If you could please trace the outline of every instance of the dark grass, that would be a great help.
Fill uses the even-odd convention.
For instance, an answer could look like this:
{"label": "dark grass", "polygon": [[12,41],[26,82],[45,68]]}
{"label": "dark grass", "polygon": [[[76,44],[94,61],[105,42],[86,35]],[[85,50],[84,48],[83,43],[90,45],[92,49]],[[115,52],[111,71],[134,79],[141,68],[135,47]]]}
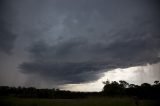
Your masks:
{"label": "dark grass", "polygon": [[[7,97],[1,97],[0,104],[0,106],[138,106],[135,103],[134,99],[127,97],[97,97],[93,97],[82,99],[40,99],[24,98]],[[160,106],[160,105],[159,101],[153,100],[139,100],[139,106]]]}

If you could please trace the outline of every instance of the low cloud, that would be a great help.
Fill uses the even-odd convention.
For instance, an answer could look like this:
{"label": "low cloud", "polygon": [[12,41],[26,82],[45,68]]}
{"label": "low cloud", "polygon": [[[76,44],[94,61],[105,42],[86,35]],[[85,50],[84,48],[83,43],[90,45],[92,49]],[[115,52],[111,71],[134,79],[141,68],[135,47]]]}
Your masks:
{"label": "low cloud", "polygon": [[[65,39],[57,44],[53,45],[50,45],[42,41],[34,43],[31,47],[30,50],[31,62],[25,62],[22,64],[20,66],[24,73],[34,73],[46,78],[50,78],[55,81],[62,83],[78,83],[96,80],[100,77],[101,73],[103,73],[102,69],[109,69],[107,70],[118,68],[125,68],[135,66],[144,65],[148,63],[157,63],[160,59],[158,56],[160,49],[160,40],[158,35],[154,32],[149,31],[150,28],[143,30],[144,29],[133,31],[132,29],[124,30],[120,30],[120,32],[110,34],[114,34],[110,39],[107,34],[103,37],[95,36],[97,40],[93,40],[82,37],[75,38]],[[151,26],[154,27],[156,26]]]}
{"label": "low cloud", "polygon": [[[60,84],[73,83],[78,83],[87,82],[99,79],[103,74],[104,69],[109,70],[119,68],[126,68],[128,67],[144,65],[148,63],[152,64],[159,62],[160,43],[159,28],[160,26],[159,15],[155,8],[151,6],[148,11],[148,4],[143,6],[139,4],[139,6],[135,8],[135,5],[131,5],[130,9],[124,9],[122,4],[116,8],[104,6],[100,4],[104,2],[99,2],[99,8],[97,5],[95,10],[91,5],[90,7],[86,6],[82,3],[82,5],[89,8],[85,11],[82,9],[77,7],[75,11],[68,7],[72,4],[65,5],[59,10],[55,10],[60,14],[64,13],[64,17],[59,19],[55,26],[51,27],[46,36],[42,36],[41,40],[31,43],[30,48],[29,46],[30,61],[22,63],[19,67],[23,73],[28,74],[34,74],[40,76],[45,79],[52,80]],[[118,10],[113,10],[113,9],[121,8]],[[115,7],[114,3],[110,3]]]}

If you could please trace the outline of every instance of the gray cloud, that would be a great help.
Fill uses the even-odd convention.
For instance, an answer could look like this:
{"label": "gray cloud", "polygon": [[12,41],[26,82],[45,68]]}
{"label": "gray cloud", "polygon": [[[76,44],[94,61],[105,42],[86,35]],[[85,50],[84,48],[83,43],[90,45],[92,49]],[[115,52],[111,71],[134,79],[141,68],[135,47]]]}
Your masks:
{"label": "gray cloud", "polygon": [[[125,2],[119,2],[117,3],[109,1],[106,2],[105,0],[99,1],[94,0],[89,2],[87,1],[75,2],[71,0],[71,2],[62,3],[62,1],[57,1],[53,2],[49,1],[45,2],[44,7],[47,3],[47,9],[42,9],[47,15],[52,13],[54,15],[47,16],[49,21],[46,21],[46,23],[53,22],[54,25],[49,28],[43,32],[44,30],[40,31],[44,34],[38,35],[42,38],[37,37],[38,41],[32,42],[29,48],[30,57],[30,61],[22,63],[19,67],[23,73],[28,74],[35,74],[41,76],[42,78],[52,80],[58,83],[78,83],[96,80],[102,75],[104,69],[126,68],[127,67],[142,65],[149,63],[155,63],[159,61],[160,43],[160,34],[159,26],[160,28],[159,14],[155,6],[155,3],[145,2],[132,1],[124,3]],[[41,13],[38,15],[41,16]]]}
{"label": "gray cloud", "polygon": [[12,32],[12,26],[11,19],[10,17],[12,16],[9,11],[10,11],[11,7],[10,9],[8,5],[7,6],[7,1],[3,0],[1,0],[0,3],[0,51],[3,52],[7,53],[11,53],[11,51],[14,45],[14,42],[16,38],[15,34]]}
{"label": "gray cloud", "polygon": [[4,23],[0,21],[0,51],[7,52],[5,53],[10,53],[14,45],[14,42],[16,38],[16,37],[13,33],[12,34],[8,28],[8,26]]}
{"label": "gray cloud", "polygon": [[[143,30],[136,30],[136,32],[132,32],[132,28],[127,31],[125,30],[119,30],[121,31],[116,33],[112,36],[120,36],[117,38],[113,39],[105,39],[106,35],[102,38],[97,35],[96,38],[105,40],[107,42],[96,41],[89,39],[83,37],[64,40],[55,45],[49,45],[43,42],[36,42],[30,49],[31,56],[32,58],[32,62],[28,62],[24,63],[20,66],[24,73],[30,73],[39,74],[39,75],[47,78],[48,77],[58,82],[69,83],[76,83],[90,81],[98,79],[100,74],[98,74],[103,72],[102,69],[108,69],[108,70],[116,68],[123,68],[140,65],[143,65],[147,63],[155,63],[159,61],[158,54],[160,50],[160,40],[156,33],[147,31],[151,29]],[[110,43],[106,43],[111,40],[113,41]]]}
{"label": "gray cloud", "polygon": [[23,63],[20,68],[25,69],[23,70],[27,70],[23,72],[26,73],[32,73],[37,74],[48,79],[55,81],[55,82],[60,84],[65,83],[76,83],[90,81],[95,80],[100,77],[99,71],[98,73],[97,70],[102,69],[103,69],[102,65],[90,63],[61,63],[41,62],[37,62],[35,63]]}

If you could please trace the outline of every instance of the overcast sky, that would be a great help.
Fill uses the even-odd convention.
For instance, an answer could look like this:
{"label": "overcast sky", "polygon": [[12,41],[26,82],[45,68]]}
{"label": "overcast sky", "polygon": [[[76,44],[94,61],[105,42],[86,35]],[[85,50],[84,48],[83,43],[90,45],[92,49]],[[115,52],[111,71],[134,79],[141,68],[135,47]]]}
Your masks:
{"label": "overcast sky", "polygon": [[[124,80],[138,84],[145,82],[151,83],[155,80],[160,80],[160,23],[159,0],[81,0],[1,0],[0,3],[0,85],[17,86],[24,86],[45,87],[49,88],[54,87],[60,87],[64,89],[79,90],[85,91],[86,87],[89,90],[99,90],[103,87],[100,81],[107,79],[114,80],[118,80],[122,79],[126,76]],[[93,86],[94,84],[95,88],[90,89],[89,86]]]}

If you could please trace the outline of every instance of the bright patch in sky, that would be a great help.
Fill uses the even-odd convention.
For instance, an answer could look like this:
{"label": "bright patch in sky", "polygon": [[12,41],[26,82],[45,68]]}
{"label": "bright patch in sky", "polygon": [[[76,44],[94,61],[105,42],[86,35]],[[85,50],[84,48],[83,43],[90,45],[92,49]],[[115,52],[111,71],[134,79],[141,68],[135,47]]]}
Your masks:
{"label": "bright patch in sky", "polygon": [[109,71],[105,73],[104,72],[104,76],[98,80],[94,82],[89,83],[77,84],[66,84],[66,85],[61,87],[62,89],[76,91],[101,91],[103,88],[104,84],[102,82],[107,80],[111,81],[115,81],[124,80],[131,84],[138,84],[138,85],[143,83],[147,83],[145,82],[152,84],[155,80],[159,80],[160,70],[160,63],[156,63],[158,64],[154,64],[152,65],[148,64],[144,66],[139,66],[127,68],[123,69],[119,68]]}

